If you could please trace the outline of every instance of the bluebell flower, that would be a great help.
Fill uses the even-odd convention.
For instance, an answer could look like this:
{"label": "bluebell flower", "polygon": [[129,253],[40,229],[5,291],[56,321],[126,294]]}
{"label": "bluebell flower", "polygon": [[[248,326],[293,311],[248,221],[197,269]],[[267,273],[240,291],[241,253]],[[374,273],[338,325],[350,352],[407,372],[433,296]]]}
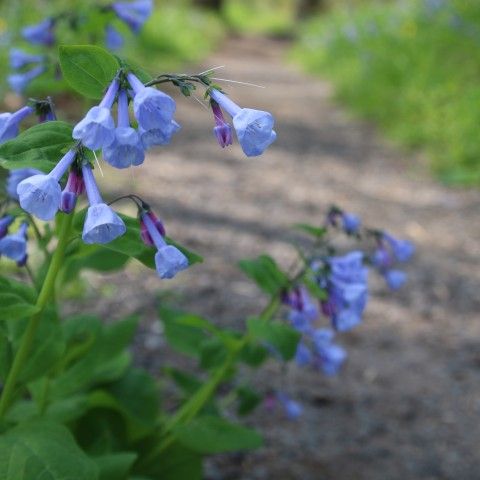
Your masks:
{"label": "bluebell flower", "polygon": [[142,143],[144,149],[148,149],[155,146],[161,146],[169,144],[173,135],[180,130],[180,126],[175,120],[171,120],[170,124],[164,124],[161,128],[157,128],[149,130],[145,130],[140,127],[139,132]]}
{"label": "bluebell flower", "polygon": [[65,213],[71,213],[74,209],[77,202],[78,196],[84,193],[85,187],[82,174],[76,168],[72,168],[69,173],[66,185],[64,189],[61,194],[60,210]]}
{"label": "bluebell flower", "polygon": [[398,262],[405,262],[409,260],[413,255],[415,251],[415,247],[411,241],[405,240],[400,240],[395,238],[387,233],[383,233],[382,239],[391,247],[394,255]]}
{"label": "bluebell flower", "polygon": [[139,32],[152,13],[153,5],[152,0],[136,0],[131,2],[115,2],[112,4],[112,8],[118,17],[120,19],[127,24],[134,33],[139,33]]}
{"label": "bluebell flower", "polygon": [[114,212],[112,208],[105,204],[101,196],[90,165],[82,165],[82,172],[89,205],[83,229],[82,238],[85,243],[90,244],[105,244],[112,241],[126,232],[126,228],[124,223],[120,217]]}
{"label": "bluebell flower", "polygon": [[7,190],[7,194],[14,200],[18,201],[19,197],[17,191],[18,184],[25,179],[30,177],[34,175],[40,175],[44,173],[39,170],[32,168],[23,168],[11,170],[7,178],[7,182],[6,186]]}
{"label": "bluebell flower", "polygon": [[282,406],[286,415],[288,419],[293,420],[297,420],[301,416],[303,412],[303,408],[299,402],[292,400],[289,396],[282,392],[277,393],[277,398]]}
{"label": "bluebell flower", "polygon": [[321,303],[325,314],[331,317],[332,323],[335,329],[339,331],[346,331],[352,328],[361,322],[363,313],[368,299],[368,288],[367,281],[368,271],[363,264],[363,252],[355,251],[342,256],[332,257],[328,259],[330,270],[327,280],[328,300]]}
{"label": "bluebell flower", "polygon": [[247,156],[257,156],[262,154],[276,139],[276,134],[273,129],[274,123],[274,117],[268,112],[240,107],[232,101],[225,95],[217,90],[213,89],[210,92],[211,98],[221,106],[232,118],[237,137],[242,149]]}
{"label": "bluebell flower", "polygon": [[30,54],[20,49],[12,48],[9,53],[9,59],[11,68],[16,70],[24,67],[30,64],[35,63],[41,63],[44,59],[44,55],[35,54]]}
{"label": "bluebell flower", "polygon": [[72,149],[67,152],[49,174],[42,174],[34,175],[23,180],[18,184],[17,191],[20,205],[23,209],[42,220],[47,221],[53,219],[60,206],[61,194],[61,189],[59,182],[61,178],[75,159],[76,151]]}
{"label": "bluebell flower", "polygon": [[138,166],[144,162],[145,154],[141,140],[139,135],[135,129],[131,128],[129,118],[127,93],[123,90],[119,93],[118,102],[118,125],[114,132],[114,141],[109,145],[103,148],[103,157],[109,164],[117,168],[123,169],[132,166]]}
{"label": "bluebell flower", "polygon": [[311,327],[312,323],[319,317],[319,308],[316,302],[313,301],[307,291],[303,286],[295,289],[285,297],[284,301],[290,308],[288,315],[289,320],[293,327],[299,331],[304,332],[308,331]]}
{"label": "bluebell flower", "polygon": [[10,87],[15,93],[20,94],[26,89],[30,82],[40,75],[45,71],[45,67],[43,65],[39,65],[26,72],[22,73],[17,73],[9,75],[7,78],[8,83]]}
{"label": "bluebell flower", "polygon": [[19,131],[19,125],[22,120],[34,112],[33,107],[25,106],[13,113],[8,113],[8,112],[0,114],[0,144],[14,138],[18,135]]}
{"label": "bluebell flower", "polygon": [[172,134],[172,122],[176,107],[175,101],[168,95],[152,87],[145,87],[141,81],[132,73],[129,73],[127,77],[130,84],[134,92],[134,100],[133,104],[135,117],[137,119],[139,126],[143,131],[158,130]]}
{"label": "bluebell flower", "polygon": [[55,40],[53,31],[55,22],[52,18],[48,18],[39,23],[24,27],[21,32],[23,38],[32,44],[37,45],[52,46]]}
{"label": "bluebell flower", "polygon": [[386,282],[388,286],[391,290],[396,290],[400,288],[405,284],[407,280],[407,276],[405,272],[398,270],[394,269],[390,269],[384,272],[384,277]]}
{"label": "bluebell flower", "polygon": [[72,135],[74,139],[81,140],[85,146],[93,150],[97,150],[101,148],[109,146],[115,140],[115,125],[111,113],[112,106],[119,88],[119,82],[117,78],[111,83],[104,97],[99,105],[91,108],[83,119],[74,127]]}
{"label": "bluebell flower", "polygon": [[27,234],[26,234],[28,226],[26,223],[22,223],[18,231],[12,234],[6,236],[0,239],[0,255],[3,255],[15,261],[19,262],[23,261],[26,255],[27,249]]}
{"label": "bluebell flower", "polygon": [[120,32],[112,25],[107,25],[105,29],[105,43],[108,49],[113,50],[113,51],[118,50],[122,48],[124,44],[124,39]]}
{"label": "bluebell flower", "polygon": [[4,216],[0,218],[0,239],[4,237],[8,233],[8,229],[11,224],[13,223],[14,219],[15,218],[11,215],[4,215]]}
{"label": "bluebell flower", "polygon": [[233,139],[232,128],[225,120],[223,113],[219,105],[215,100],[211,99],[210,103],[213,113],[216,126],[213,128],[213,132],[220,146],[223,148],[233,143]]}
{"label": "bluebell flower", "polygon": [[347,357],[346,351],[339,346],[333,343],[335,332],[330,329],[317,329],[313,335],[314,344],[317,356],[317,363],[324,373],[329,376],[337,374]]}
{"label": "bluebell flower", "polygon": [[307,345],[301,341],[298,345],[297,348],[295,355],[295,359],[296,363],[300,366],[304,366],[309,365],[313,362],[312,361],[313,356],[311,351]]}
{"label": "bluebell flower", "polygon": [[173,278],[177,273],[187,268],[188,266],[188,260],[182,252],[172,245],[168,245],[149,215],[144,212],[141,216],[141,220],[143,221],[148,232],[157,250],[155,257],[156,270],[160,278],[165,279]]}
{"label": "bluebell flower", "polygon": [[361,221],[359,217],[353,214],[343,212],[342,215],[342,219],[343,227],[344,231],[348,234],[354,234],[358,233],[359,230],[361,225]]}

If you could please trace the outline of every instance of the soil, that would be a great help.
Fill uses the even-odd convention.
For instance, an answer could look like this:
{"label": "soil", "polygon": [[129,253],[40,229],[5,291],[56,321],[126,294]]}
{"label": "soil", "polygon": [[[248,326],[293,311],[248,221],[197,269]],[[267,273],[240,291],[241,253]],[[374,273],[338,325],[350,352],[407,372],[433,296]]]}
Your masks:
{"label": "soil", "polygon": [[265,447],[253,453],[220,456],[209,462],[205,476],[211,480],[256,480],[274,478],[284,480],[403,480],[432,479],[480,480],[480,243],[480,192],[450,189],[437,183],[429,174],[424,159],[388,144],[371,125],[352,117],[332,100],[332,87],[321,79],[309,77],[285,61],[286,44],[266,39],[231,39],[206,61],[204,67],[226,65],[217,76],[264,85],[264,89],[223,83],[238,104],[270,111],[276,116],[278,140],[263,157],[245,158],[238,145],[222,150],[211,136],[212,116],[193,99],[178,98],[178,120],[183,126],[169,147],[155,151],[135,172],[120,172],[104,167],[105,177],[100,182],[113,194],[137,193],[149,200],[162,217],[171,237],[204,255],[205,262],[186,271],[170,282],[160,282],[153,273],[135,265],[121,275],[91,276],[91,284],[105,293],[100,300],[92,293],[88,307],[111,318],[139,310],[142,316],[142,329],[137,340],[137,361],[156,371],[165,363],[164,343],[155,316],[158,292],[168,289],[184,308],[201,313],[224,325],[241,327],[245,317],[260,311],[266,300],[235,266],[238,260],[267,252],[287,265],[294,252],[288,242],[294,237],[289,226],[299,222],[320,223],[331,202],[360,215],[364,223],[387,229],[398,236],[412,239],[418,248],[415,259],[408,268],[409,282],[399,293],[389,293],[380,282],[374,282],[364,324],[340,338],[349,352],[349,361],[338,377],[326,378],[317,372],[292,367],[283,378],[273,362],[253,377],[260,389],[277,388],[280,381],[304,407],[304,415],[295,423],[260,408],[248,421],[265,435]]}

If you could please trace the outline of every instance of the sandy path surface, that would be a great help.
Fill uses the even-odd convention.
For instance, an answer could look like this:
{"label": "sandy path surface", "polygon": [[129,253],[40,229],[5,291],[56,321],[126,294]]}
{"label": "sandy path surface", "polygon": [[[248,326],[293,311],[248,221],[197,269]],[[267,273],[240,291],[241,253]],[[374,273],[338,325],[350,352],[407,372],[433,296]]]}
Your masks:
{"label": "sandy path surface", "polygon": [[[415,262],[409,267],[410,283],[399,294],[387,294],[381,284],[373,283],[374,296],[367,310],[365,323],[341,340],[349,351],[349,362],[338,378],[327,379],[318,373],[292,368],[286,380],[289,389],[305,406],[304,418],[293,424],[260,410],[250,421],[266,434],[266,447],[248,455],[223,457],[208,466],[209,479],[333,479],[337,480],[480,479],[480,222],[479,218],[480,192],[455,191],[437,184],[415,158],[388,145],[369,125],[354,119],[332,101],[331,87],[320,79],[309,78],[292,66],[285,66],[283,45],[264,40],[231,40],[204,65],[226,65],[220,76],[266,85],[266,89],[229,86],[229,92],[240,104],[270,111],[276,116],[278,140],[264,157],[245,159],[238,145],[222,151],[211,134],[211,116],[193,100],[179,99],[177,120],[184,126],[169,148],[152,153],[144,166],[133,173],[106,171],[104,182],[113,193],[135,192],[148,198],[164,219],[169,235],[205,256],[205,263],[186,272],[170,283],[159,283],[154,274],[133,266],[126,274],[91,279],[95,283],[116,285],[116,292],[90,307],[100,312],[141,311],[145,320],[139,345],[143,345],[141,361],[154,366],[162,364],[162,352],[157,350],[155,327],[151,327],[158,288],[170,288],[179,295],[185,308],[196,310],[219,322],[240,326],[244,316],[258,312],[265,300],[235,267],[236,261],[266,252],[286,263],[292,255],[289,226],[297,222],[320,222],[330,202],[360,215],[365,223],[389,229],[396,235],[410,237],[419,247]],[[263,386],[277,386],[273,365],[255,379]]]}

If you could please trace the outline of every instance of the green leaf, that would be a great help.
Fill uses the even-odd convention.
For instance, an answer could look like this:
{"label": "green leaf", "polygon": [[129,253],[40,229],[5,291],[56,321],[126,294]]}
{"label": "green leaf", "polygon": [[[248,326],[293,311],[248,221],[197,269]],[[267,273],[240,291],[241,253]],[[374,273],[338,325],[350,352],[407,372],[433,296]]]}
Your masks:
{"label": "green leaf", "polygon": [[222,364],[226,357],[227,351],[224,345],[218,338],[206,339],[208,340],[203,341],[200,347],[200,368],[207,370],[217,367]]}
{"label": "green leaf", "polygon": [[184,322],[185,318],[191,317],[191,315],[163,306],[159,310],[160,317],[165,329],[165,336],[170,346],[180,352],[189,355],[198,357],[201,352],[201,343],[207,339],[204,329],[189,325]]}
{"label": "green leaf", "polygon": [[249,318],[247,321],[247,326],[249,334],[255,339],[265,342],[274,348],[281,355],[284,360],[291,360],[295,354],[301,335],[300,333],[289,326],[281,322],[269,321],[257,318]]}
{"label": "green leaf", "polygon": [[139,472],[153,478],[164,480],[202,480],[202,456],[178,443],[173,443],[158,456],[145,471]]}
{"label": "green leaf", "polygon": [[131,468],[137,457],[137,454],[133,452],[118,452],[116,453],[108,454],[93,458],[99,469],[99,475],[98,480],[126,480]]}
{"label": "green leaf", "polygon": [[59,56],[61,69],[65,78],[72,88],[81,94],[89,98],[96,99],[102,98],[104,92],[114,78],[120,67],[116,58],[107,51],[100,47],[94,46],[65,45],[59,47]]}
{"label": "green leaf", "polygon": [[215,416],[206,415],[198,417],[187,424],[179,425],[173,430],[176,437],[179,442],[191,450],[204,454],[210,454],[259,448],[262,444],[262,438],[258,433],[245,427],[233,424],[219,417]]}
{"label": "green leaf", "polygon": [[38,307],[27,302],[20,296],[15,293],[2,291],[0,294],[0,321],[8,321],[17,320],[32,316],[34,314],[39,311]]}
{"label": "green leaf", "polygon": [[316,239],[321,238],[326,234],[328,230],[324,227],[316,227],[308,224],[300,223],[302,224],[298,224],[294,225],[294,228],[298,230],[302,231],[316,238]]}
{"label": "green leaf", "polygon": [[[155,267],[154,257],[156,252],[155,248],[145,245],[141,239],[140,232],[140,224],[137,218],[135,218],[120,214],[120,216],[124,222],[127,229],[125,234],[111,242],[107,244],[95,247],[104,252],[113,251],[127,256],[130,258],[135,258],[148,267],[154,269]],[[202,262],[204,259],[195,253],[190,251],[173,241],[168,236],[165,239],[167,243],[176,246],[187,258],[190,265]],[[85,209],[75,214],[74,227],[80,235],[82,231],[87,209]]]}
{"label": "green leaf", "polygon": [[237,413],[240,415],[245,415],[253,411],[262,401],[262,397],[256,392],[250,388],[245,386],[241,386],[236,389],[236,391],[238,398]]}
{"label": "green leaf", "polygon": [[0,145],[0,165],[6,169],[31,168],[35,168],[47,172],[51,170],[58,162],[67,150],[73,145],[72,132],[72,127],[67,123],[59,121],[51,121],[36,125],[22,132],[15,138]]}
{"label": "green leaf", "polygon": [[72,435],[64,426],[49,422],[40,422],[22,425],[0,436],[0,480],[98,480],[98,469],[94,461],[88,458],[77,445]]}
{"label": "green leaf", "polygon": [[165,369],[165,373],[170,376],[175,383],[185,394],[189,396],[196,392],[200,388],[202,384],[201,380],[197,378],[189,372],[184,371],[169,367]]}
{"label": "green leaf", "polygon": [[253,260],[243,260],[239,262],[240,269],[250,278],[255,281],[258,286],[265,292],[271,295],[278,295],[282,290],[288,286],[289,282],[288,276],[283,272],[280,269],[272,258],[266,255],[263,255]]}
{"label": "green leaf", "polygon": [[240,354],[240,359],[248,365],[255,368],[260,366],[268,357],[268,350],[263,346],[258,344],[248,343],[242,350]]}

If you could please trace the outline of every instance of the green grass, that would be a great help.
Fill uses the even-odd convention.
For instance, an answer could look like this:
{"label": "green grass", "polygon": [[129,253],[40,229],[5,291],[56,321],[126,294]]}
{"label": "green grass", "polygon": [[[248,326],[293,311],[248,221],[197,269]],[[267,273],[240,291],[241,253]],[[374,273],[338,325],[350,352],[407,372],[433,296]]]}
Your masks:
{"label": "green grass", "polygon": [[391,137],[407,146],[421,148],[429,153],[434,171],[446,182],[475,185],[480,183],[480,2],[446,1],[438,10],[428,10],[424,1],[412,1],[388,5],[376,4],[359,7],[352,10],[337,10],[323,17],[312,20],[304,28],[294,55],[311,71],[326,75],[333,81],[340,99],[360,114],[378,123]]}

